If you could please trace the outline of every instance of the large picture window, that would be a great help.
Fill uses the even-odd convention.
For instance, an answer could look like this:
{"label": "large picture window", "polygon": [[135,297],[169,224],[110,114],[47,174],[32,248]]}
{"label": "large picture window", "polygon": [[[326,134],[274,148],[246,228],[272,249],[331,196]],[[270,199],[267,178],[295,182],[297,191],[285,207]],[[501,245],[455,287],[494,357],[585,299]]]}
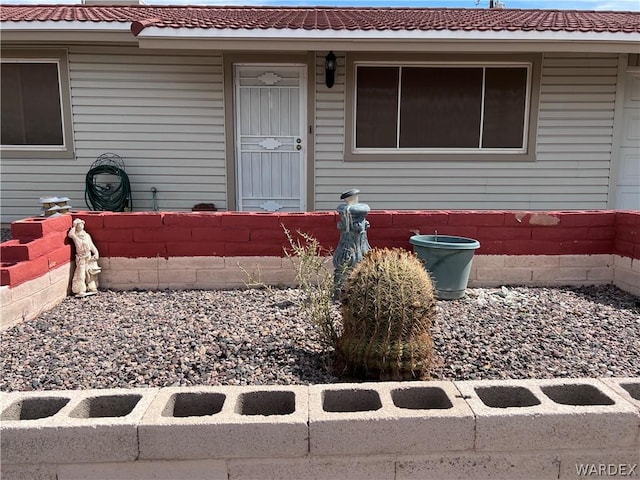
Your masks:
{"label": "large picture window", "polygon": [[27,157],[32,156],[67,156],[70,152],[70,127],[68,97],[63,94],[68,85],[64,55],[57,55],[52,58],[43,58],[36,54],[22,56],[25,52],[16,52],[16,56],[5,55],[3,51],[2,66],[0,73],[1,96],[0,111],[0,142],[5,156]]}
{"label": "large picture window", "polygon": [[439,67],[413,66],[401,67],[357,66],[356,115],[356,148],[463,149],[524,149],[524,138],[528,75],[528,66],[500,67]]}
{"label": "large picture window", "polygon": [[534,71],[534,61],[489,61],[417,62],[359,61],[351,61],[352,80],[348,100],[353,107],[347,139],[350,148],[345,152],[347,159],[388,159],[390,154],[395,159],[417,159],[435,155],[439,158],[454,157],[464,159],[497,157],[529,156],[531,136],[531,112]]}

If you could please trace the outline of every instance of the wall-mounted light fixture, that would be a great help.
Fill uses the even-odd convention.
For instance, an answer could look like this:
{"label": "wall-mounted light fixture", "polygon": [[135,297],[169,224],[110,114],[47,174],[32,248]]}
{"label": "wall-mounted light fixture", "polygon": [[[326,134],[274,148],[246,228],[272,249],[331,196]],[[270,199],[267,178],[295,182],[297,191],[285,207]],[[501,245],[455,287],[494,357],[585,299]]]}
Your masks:
{"label": "wall-mounted light fixture", "polygon": [[335,72],[337,68],[337,60],[335,54],[331,51],[325,56],[325,82],[327,87],[330,88],[334,85],[335,79]]}

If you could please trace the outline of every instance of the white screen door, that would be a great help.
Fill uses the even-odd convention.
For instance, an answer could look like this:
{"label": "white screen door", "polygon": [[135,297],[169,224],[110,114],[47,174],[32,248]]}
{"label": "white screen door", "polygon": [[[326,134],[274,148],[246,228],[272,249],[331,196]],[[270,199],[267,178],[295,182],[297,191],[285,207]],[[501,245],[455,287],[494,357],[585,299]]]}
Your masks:
{"label": "white screen door", "polygon": [[306,147],[306,68],[302,65],[238,65],[234,66],[236,137],[237,206],[239,211],[305,211]]}

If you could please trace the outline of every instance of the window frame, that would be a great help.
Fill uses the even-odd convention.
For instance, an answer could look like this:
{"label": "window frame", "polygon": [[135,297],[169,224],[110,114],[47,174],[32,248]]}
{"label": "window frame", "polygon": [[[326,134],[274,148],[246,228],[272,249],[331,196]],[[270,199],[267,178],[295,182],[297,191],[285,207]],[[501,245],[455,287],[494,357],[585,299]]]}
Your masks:
{"label": "window frame", "polygon": [[67,50],[59,49],[3,49],[1,53],[1,63],[56,63],[58,74],[58,85],[61,113],[61,118],[63,141],[63,145],[0,145],[3,158],[14,159],[40,159],[44,158],[59,159],[74,158],[74,144],[71,107],[71,100]]}
{"label": "window frame", "polygon": [[[427,161],[431,160],[460,161],[535,161],[535,154],[542,54],[536,54],[446,54],[394,54],[390,60],[391,55],[374,53],[346,53],[345,136],[344,161]],[[417,66],[458,67],[519,67],[526,66],[528,70],[526,101],[524,117],[524,144],[523,148],[499,149],[476,148],[466,149],[442,148],[438,149],[406,148],[356,148],[356,102],[357,74],[356,70],[358,66],[370,66],[413,67]]]}

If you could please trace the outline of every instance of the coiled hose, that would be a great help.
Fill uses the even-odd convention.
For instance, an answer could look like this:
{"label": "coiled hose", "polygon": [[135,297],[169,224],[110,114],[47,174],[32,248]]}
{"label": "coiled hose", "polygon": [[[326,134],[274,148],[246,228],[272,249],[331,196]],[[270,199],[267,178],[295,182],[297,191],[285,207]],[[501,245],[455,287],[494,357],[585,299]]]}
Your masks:
{"label": "coiled hose", "polygon": [[[131,198],[131,189],[129,179],[125,171],[117,166],[110,164],[102,164],[91,168],[86,175],[85,188],[85,200],[90,209],[96,211],[108,211],[121,212],[132,209]],[[95,182],[95,176],[105,174],[112,175],[119,178],[119,184],[115,186],[108,184],[105,186]]]}

